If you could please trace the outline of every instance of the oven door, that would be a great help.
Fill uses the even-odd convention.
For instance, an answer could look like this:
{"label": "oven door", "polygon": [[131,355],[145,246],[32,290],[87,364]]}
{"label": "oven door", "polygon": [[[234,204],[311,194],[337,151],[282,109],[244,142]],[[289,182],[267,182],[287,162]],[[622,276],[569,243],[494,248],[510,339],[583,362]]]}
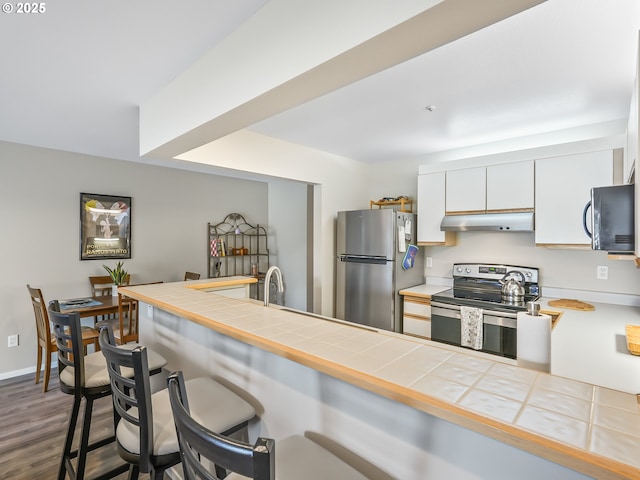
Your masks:
{"label": "oven door", "polygon": [[[517,354],[516,337],[516,312],[499,312],[483,310],[483,347],[480,351],[515,359]],[[458,346],[461,346],[461,331],[460,306],[441,303],[432,301],[431,306],[431,340]]]}

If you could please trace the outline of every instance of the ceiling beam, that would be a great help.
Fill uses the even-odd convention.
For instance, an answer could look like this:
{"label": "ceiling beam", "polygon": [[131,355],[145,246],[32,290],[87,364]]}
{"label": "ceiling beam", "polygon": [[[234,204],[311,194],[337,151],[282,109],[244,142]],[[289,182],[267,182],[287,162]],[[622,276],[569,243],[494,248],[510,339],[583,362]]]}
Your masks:
{"label": "ceiling beam", "polygon": [[[363,2],[359,0],[316,2],[301,2],[297,0],[272,0],[239,29],[141,107],[140,114],[140,141],[141,155],[162,158],[172,158],[308,101],[439,47],[543,2],[544,0],[445,0],[438,2]],[[306,15],[290,14],[302,5]],[[312,5],[321,10],[308,13]],[[397,11],[404,3],[407,7],[401,12]]]}

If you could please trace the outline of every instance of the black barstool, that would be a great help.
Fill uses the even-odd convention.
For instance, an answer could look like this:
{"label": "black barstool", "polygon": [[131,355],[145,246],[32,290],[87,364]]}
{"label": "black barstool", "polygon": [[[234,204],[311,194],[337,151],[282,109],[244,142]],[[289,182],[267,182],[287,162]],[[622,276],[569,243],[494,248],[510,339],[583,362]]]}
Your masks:
{"label": "black barstool", "polygon": [[[152,393],[149,378],[148,349],[141,345],[131,350],[117,346],[110,325],[100,325],[99,343],[107,362],[116,422],[116,439],[118,452],[123,459],[130,463],[129,480],[137,479],[140,472],[149,473],[150,479],[161,480],[165,470],[180,462],[180,452],[167,389]],[[201,377],[188,380],[185,387],[194,398],[193,410],[198,419],[211,429],[229,435],[246,429],[249,421],[256,415],[254,407],[228,388],[210,378]]]}
{"label": "black barstool", "polygon": [[325,480],[329,479],[352,480],[367,480],[366,476],[308,438],[298,435],[291,436],[277,442],[268,438],[259,438],[254,445],[232,439],[224,435],[215,433],[198,422],[191,413],[181,372],[175,372],[168,377],[168,391],[180,447],[184,475],[187,480],[195,480],[199,479],[216,480],[211,464],[231,472],[224,480],[276,480]]}
{"label": "black barstool", "polygon": [[[58,476],[58,480],[64,480],[68,474],[73,479],[80,480],[84,479],[88,453],[115,441],[115,434],[89,443],[89,437],[94,400],[111,395],[111,390],[105,357],[100,351],[84,356],[84,350],[79,313],[61,314],[58,301],[54,300],[48,306],[49,317],[58,350],[58,367],[60,390],[73,396],[74,400],[69,420]],[[73,439],[83,398],[85,403],[80,443],[77,449],[72,450]],[[128,470],[128,464],[125,463],[97,476],[94,480],[103,480],[111,478]],[[158,373],[167,361],[154,352],[150,357],[149,368]],[[126,348],[135,348],[136,344],[128,344]],[[72,463],[77,457],[76,468]]]}

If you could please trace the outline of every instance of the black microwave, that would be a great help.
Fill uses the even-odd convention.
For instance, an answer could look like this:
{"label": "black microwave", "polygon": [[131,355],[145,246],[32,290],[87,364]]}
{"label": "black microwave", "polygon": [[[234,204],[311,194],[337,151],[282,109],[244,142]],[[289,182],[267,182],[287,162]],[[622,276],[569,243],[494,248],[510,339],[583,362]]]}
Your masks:
{"label": "black microwave", "polygon": [[[596,187],[591,189],[591,199],[585,207],[583,214],[583,225],[586,233],[591,239],[592,249],[613,252],[625,253],[634,251],[635,243],[635,191],[634,184],[627,184],[605,187]],[[590,210],[591,230],[590,232],[587,222]]]}

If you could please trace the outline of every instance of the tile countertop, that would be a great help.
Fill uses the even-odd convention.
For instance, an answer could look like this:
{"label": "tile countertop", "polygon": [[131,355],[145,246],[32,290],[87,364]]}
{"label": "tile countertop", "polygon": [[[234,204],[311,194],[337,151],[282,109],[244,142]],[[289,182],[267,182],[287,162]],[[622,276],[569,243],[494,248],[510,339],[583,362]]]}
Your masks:
{"label": "tile countertop", "polygon": [[[629,393],[640,393],[640,356],[631,355],[626,346],[625,324],[640,325],[640,307],[627,306],[604,303],[589,302],[595,307],[595,311],[580,311],[567,309],[547,305],[553,298],[542,297],[539,302],[543,311],[557,312],[561,313],[559,320],[553,327],[551,354],[551,369],[553,374]],[[438,285],[424,284],[402,290],[399,294],[427,298],[451,287]]]}
{"label": "tile countertop", "polygon": [[520,368],[496,358],[451,348],[443,348],[438,344],[398,334],[316,318],[276,308],[265,308],[251,301],[239,300],[186,288],[184,282],[124,287],[123,292],[137,299],[231,337],[287,358],[344,381],[446,420],[596,478],[640,478],[640,406],[635,395],[553,375]]}
{"label": "tile countertop", "polygon": [[452,288],[451,286],[447,286],[426,284],[422,284],[414,287],[404,289],[399,291],[399,294],[404,296],[409,295],[418,297],[429,298],[434,295],[448,289]]}

